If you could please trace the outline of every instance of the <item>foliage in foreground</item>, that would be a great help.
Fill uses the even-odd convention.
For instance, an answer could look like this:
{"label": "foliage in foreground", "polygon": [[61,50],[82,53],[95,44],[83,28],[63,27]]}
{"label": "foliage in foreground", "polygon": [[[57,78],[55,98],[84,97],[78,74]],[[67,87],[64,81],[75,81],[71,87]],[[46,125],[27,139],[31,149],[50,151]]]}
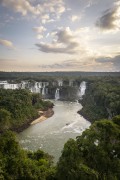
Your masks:
{"label": "foliage in foreground", "polygon": [[45,180],[49,180],[54,179],[55,170],[56,169],[52,167],[52,157],[49,155],[44,153],[43,151],[39,150],[35,152],[26,151],[20,148],[20,147],[17,141],[16,140],[15,135],[11,132],[6,132],[0,136],[0,179],[3,180]]}
{"label": "foliage in foreground", "polygon": [[60,180],[98,180],[119,180],[120,178],[120,116],[118,116],[110,120],[106,120],[96,121],[90,128],[83,132],[82,136],[78,136],[76,140],[70,139],[64,146],[64,148],[61,156],[57,166],[57,179]]}
{"label": "foliage in foreground", "polygon": [[82,135],[77,137],[76,140],[70,139],[64,146],[62,154],[56,167],[53,167],[52,161],[52,157],[40,150],[34,152],[26,151],[21,149],[13,133],[9,131],[5,133],[0,136],[0,179],[5,180],[22,180],[26,179],[31,180],[120,180],[120,116],[116,116],[111,120],[105,120],[97,121],[88,129],[84,131]]}

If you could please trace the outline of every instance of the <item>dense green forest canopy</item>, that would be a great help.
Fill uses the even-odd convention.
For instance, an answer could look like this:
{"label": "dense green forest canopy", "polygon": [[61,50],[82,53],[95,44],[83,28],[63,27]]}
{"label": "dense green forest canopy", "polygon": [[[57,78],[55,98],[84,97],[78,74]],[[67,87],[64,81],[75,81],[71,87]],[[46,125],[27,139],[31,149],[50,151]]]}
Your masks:
{"label": "dense green forest canopy", "polygon": [[115,117],[111,120],[105,120],[97,121],[88,129],[83,132],[82,136],[78,136],[76,140],[70,139],[64,146],[64,148],[61,156],[57,166],[57,176],[58,180],[98,180],[96,179],[103,180],[119,180],[120,178],[120,116],[116,116],[118,117]]}
{"label": "dense green forest canopy", "polygon": [[110,119],[115,116],[120,114],[120,78],[111,78],[105,77],[107,78],[92,78],[88,80],[86,92],[84,97],[81,102],[83,106],[83,108],[80,112],[82,115],[92,122],[93,122],[96,120],[98,120],[104,118],[108,118]]}
{"label": "dense green forest canopy", "polygon": [[0,136],[0,179],[3,180],[45,180],[49,180],[53,179],[53,175],[55,174],[55,169],[52,165],[52,157],[49,155],[40,150],[36,151],[37,152],[26,151],[20,148],[19,144],[15,136],[12,132],[8,131]]}
{"label": "dense green forest canopy", "polygon": [[36,93],[35,94],[23,89],[14,90],[10,90],[0,89],[0,131],[3,131],[7,129],[17,130],[18,129],[26,124],[27,124],[39,116],[38,113],[38,109],[41,110],[46,110],[49,108],[53,107],[53,104],[49,101],[45,101],[41,99],[41,95]]}

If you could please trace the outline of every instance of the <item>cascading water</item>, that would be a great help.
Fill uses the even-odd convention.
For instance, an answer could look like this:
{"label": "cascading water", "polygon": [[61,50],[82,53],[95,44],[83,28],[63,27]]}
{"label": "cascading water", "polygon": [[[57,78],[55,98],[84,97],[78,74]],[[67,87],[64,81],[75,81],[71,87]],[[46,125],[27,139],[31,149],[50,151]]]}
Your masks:
{"label": "cascading water", "polygon": [[57,88],[55,94],[55,100],[56,100],[60,99],[59,88]]}
{"label": "cascading water", "polygon": [[42,90],[42,94],[44,97],[45,93],[45,87],[43,87]]}
{"label": "cascading water", "polygon": [[82,97],[85,93],[86,87],[86,82],[84,81],[82,81],[79,88],[79,90],[78,95],[81,99]]}
{"label": "cascading water", "polygon": [[73,86],[73,81],[71,80],[69,80],[69,86]]}
{"label": "cascading water", "polygon": [[63,81],[62,80],[58,80],[58,86],[63,86]]}
{"label": "cascading water", "polygon": [[45,95],[45,83],[42,89],[42,95]]}

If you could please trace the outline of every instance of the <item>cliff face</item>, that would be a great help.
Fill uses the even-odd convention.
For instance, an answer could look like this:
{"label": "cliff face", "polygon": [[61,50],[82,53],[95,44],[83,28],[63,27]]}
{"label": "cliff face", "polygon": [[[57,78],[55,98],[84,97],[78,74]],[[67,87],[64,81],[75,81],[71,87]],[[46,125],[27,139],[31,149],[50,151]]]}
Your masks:
{"label": "cliff face", "polygon": [[46,94],[45,98],[51,99],[55,99],[56,88],[57,89],[59,90],[59,100],[68,101],[74,101],[79,98],[77,96],[78,87],[63,86],[59,87],[55,86],[57,87],[48,87],[48,94]]}
{"label": "cliff face", "polygon": [[75,101],[77,98],[77,88],[76,87],[72,87],[66,86],[67,87],[63,87],[60,91],[60,100],[69,101]]}

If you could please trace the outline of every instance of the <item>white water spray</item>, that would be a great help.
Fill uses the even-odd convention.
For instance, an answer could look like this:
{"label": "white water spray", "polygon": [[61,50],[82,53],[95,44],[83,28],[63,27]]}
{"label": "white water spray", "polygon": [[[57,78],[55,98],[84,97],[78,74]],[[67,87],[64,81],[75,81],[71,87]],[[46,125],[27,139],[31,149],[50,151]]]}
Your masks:
{"label": "white water spray", "polygon": [[82,81],[79,88],[79,90],[78,95],[81,99],[82,97],[85,93],[86,87],[86,82],[84,81]]}
{"label": "white water spray", "polygon": [[45,95],[45,84],[42,89],[42,95]]}

